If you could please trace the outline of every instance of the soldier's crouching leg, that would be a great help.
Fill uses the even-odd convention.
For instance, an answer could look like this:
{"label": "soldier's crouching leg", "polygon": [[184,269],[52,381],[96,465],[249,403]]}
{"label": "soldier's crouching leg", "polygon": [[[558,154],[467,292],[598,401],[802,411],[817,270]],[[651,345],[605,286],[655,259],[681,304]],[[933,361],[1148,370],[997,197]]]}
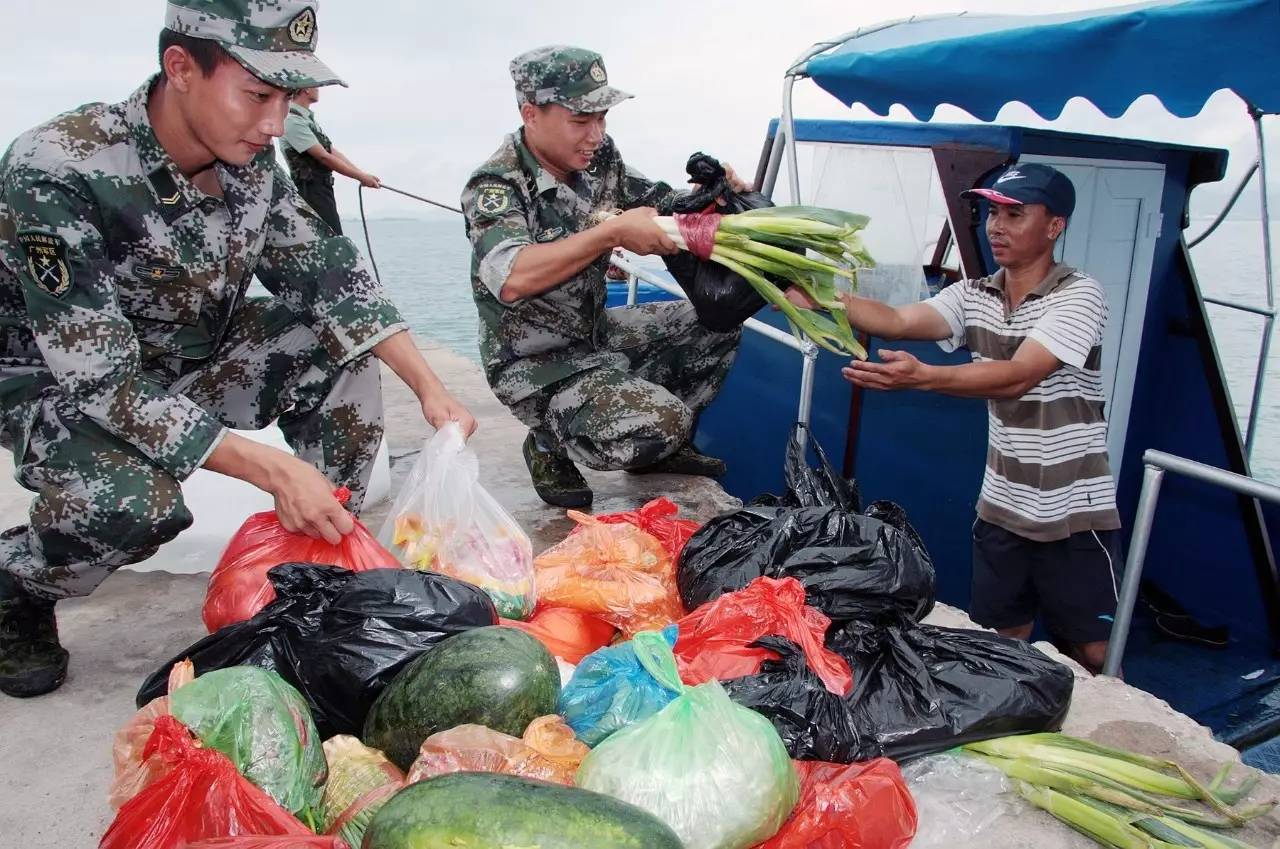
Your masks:
{"label": "soldier's crouching leg", "polygon": [[598,470],[619,470],[649,466],[672,454],[688,440],[694,415],[687,405],[666,388],[618,370],[600,367],[558,386],[547,407],[547,420],[551,431],[573,461]]}
{"label": "soldier's crouching leg", "polygon": [[16,476],[21,485],[37,493],[31,505],[28,524],[10,528],[0,535],[0,568],[16,577],[28,593],[51,600],[88,595],[117,568],[147,559],[191,524],[193,518],[183,503],[179,482],[136,450],[87,419],[54,395],[31,402],[34,409],[26,440],[13,440],[22,457],[15,456]]}

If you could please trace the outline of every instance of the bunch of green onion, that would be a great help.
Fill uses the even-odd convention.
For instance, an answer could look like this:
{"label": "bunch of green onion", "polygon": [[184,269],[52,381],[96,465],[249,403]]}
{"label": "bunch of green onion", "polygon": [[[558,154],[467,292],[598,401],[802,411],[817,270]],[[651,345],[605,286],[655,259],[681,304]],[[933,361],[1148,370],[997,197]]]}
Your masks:
{"label": "bunch of green onion", "polygon": [[[1101,844],[1119,849],[1170,849],[1174,847],[1199,847],[1203,849],[1251,849],[1248,845],[1224,833],[1272,810],[1275,801],[1242,808],[1237,805],[1257,785],[1257,776],[1252,774],[1233,789],[1225,786],[1233,764],[1225,764],[1209,785],[1203,785],[1178,763],[1102,746],[1056,732],[1000,738],[966,745],[962,750],[997,768],[1016,781],[1019,792],[1028,801]],[[1188,806],[1195,801],[1205,804],[1209,810]]]}
{"label": "bunch of green onion", "polygon": [[[819,346],[838,354],[866,359],[866,351],[854,335],[838,293],[837,277],[847,279],[849,292],[856,289],[856,269],[875,264],[863,246],[859,233],[870,220],[865,216],[820,207],[790,206],[759,209],[721,217],[710,259],[742,276],[765,300],[784,312],[796,337],[806,336]],[[804,309],[793,304],[764,275],[768,274],[800,287],[823,311]],[[657,217],[654,222],[683,250],[690,250],[674,217]]]}

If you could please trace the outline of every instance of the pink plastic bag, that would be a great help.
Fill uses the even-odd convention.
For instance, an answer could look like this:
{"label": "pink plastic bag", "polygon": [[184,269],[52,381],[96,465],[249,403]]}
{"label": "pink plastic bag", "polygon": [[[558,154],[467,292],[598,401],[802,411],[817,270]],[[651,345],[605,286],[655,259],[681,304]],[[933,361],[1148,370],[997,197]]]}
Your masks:
{"label": "pink plastic bag", "polygon": [[447,773],[468,771],[498,773],[570,785],[582,760],[590,751],[587,746],[576,739],[573,732],[560,717],[552,715],[537,718],[526,730],[521,739],[477,725],[462,725],[433,735],[425,740],[408,776],[409,784]]}
{"label": "pink plastic bag", "polygon": [[676,518],[679,510],[676,504],[663,496],[648,502],[638,510],[595,516],[598,521],[606,523],[628,523],[657,538],[673,559],[677,561],[684,546],[692,535],[700,528],[700,524],[694,521]]}
{"label": "pink plastic bag", "polygon": [[845,765],[814,761],[794,761],[801,780],[800,798],[790,817],[776,835],[754,849],[906,849],[915,836],[917,825],[916,807],[899,769],[893,761],[882,758],[867,762]]}
{"label": "pink plastic bag", "polygon": [[[109,802],[113,810],[117,810],[152,782],[171,772],[174,765],[157,755],[144,759],[143,754],[155,728],[156,720],[161,716],[170,715],[169,699],[167,695],[153,700],[142,708],[115,735],[113,746],[115,773],[109,793]],[[182,686],[194,680],[194,665],[188,660],[174,665],[169,677],[168,692],[172,693]]]}

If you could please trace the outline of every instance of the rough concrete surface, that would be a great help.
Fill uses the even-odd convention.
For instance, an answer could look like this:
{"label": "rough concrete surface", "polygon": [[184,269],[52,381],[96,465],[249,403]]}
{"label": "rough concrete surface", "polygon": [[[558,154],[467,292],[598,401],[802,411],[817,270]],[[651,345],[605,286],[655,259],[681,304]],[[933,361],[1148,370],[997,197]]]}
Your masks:
{"label": "rough concrete surface", "polygon": [[[147,673],[204,634],[199,617],[207,576],[168,574],[162,555],[144,566],[150,571],[123,570],[112,577],[90,598],[65,602],[58,607],[63,641],[72,655],[69,680],[61,690],[40,699],[20,701],[0,697],[0,849],[94,847],[112,818],[105,796],[112,777],[111,748],[113,734],[134,712],[134,694]],[[1114,680],[1093,678],[1042,643],[1041,648],[1077,669],[1077,687],[1065,730],[1149,754],[1175,756],[1205,778],[1220,762],[1239,758],[1235,750],[1214,741],[1208,732],[1158,699]],[[481,481],[529,532],[537,552],[562,538],[571,524],[560,511],[542,504],[531,490],[519,452],[526,430],[492,397],[477,366],[439,347],[425,348],[429,361],[483,424],[472,443],[481,458]],[[691,516],[703,521],[737,504],[705,478],[585,473],[596,492],[595,511],[630,509],[659,494],[671,497]],[[1020,847],[1086,847],[1095,845],[1014,798],[980,801],[989,821],[977,834],[948,836],[942,845],[988,849]],[[388,430],[394,493],[430,431],[414,400],[392,375],[385,376]],[[0,509],[12,525],[25,513],[28,495],[6,477],[0,484]],[[1280,834],[1280,818],[1273,814],[1240,836],[1263,848]],[[974,627],[963,613],[940,605],[928,621],[945,626]],[[1280,780],[1267,776],[1254,798],[1280,798]],[[362,517],[377,532],[389,507],[385,502]],[[215,562],[220,551],[210,551],[209,563]],[[947,807],[921,809],[949,812]]]}

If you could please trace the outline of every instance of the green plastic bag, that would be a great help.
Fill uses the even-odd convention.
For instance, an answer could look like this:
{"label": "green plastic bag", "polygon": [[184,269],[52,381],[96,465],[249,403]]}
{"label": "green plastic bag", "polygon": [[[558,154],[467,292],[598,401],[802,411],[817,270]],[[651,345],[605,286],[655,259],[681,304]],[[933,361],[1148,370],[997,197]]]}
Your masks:
{"label": "green plastic bag", "polygon": [[310,711],[303,697],[277,674],[257,667],[237,666],[205,673],[170,696],[171,714],[198,736],[203,745],[226,754],[244,776],[315,831],[322,823],[322,801],[328,766]]}
{"label": "green plastic bag", "polygon": [[679,835],[687,849],[744,849],[772,837],[788,818],[799,797],[799,778],[780,737],[768,719],[731,701],[717,681],[686,689],[680,682],[672,649],[658,633],[642,632],[632,640],[644,666],[664,685],[682,694],[655,715],[620,730],[601,742],[584,760],[577,774],[577,786],[631,803],[661,818]]}

